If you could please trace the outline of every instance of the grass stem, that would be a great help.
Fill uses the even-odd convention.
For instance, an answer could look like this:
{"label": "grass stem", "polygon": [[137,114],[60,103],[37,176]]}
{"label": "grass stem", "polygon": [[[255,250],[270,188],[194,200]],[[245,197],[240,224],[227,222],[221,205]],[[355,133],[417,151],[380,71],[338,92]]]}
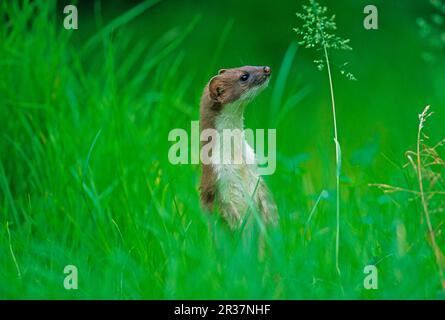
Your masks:
{"label": "grass stem", "polygon": [[426,221],[428,230],[428,235],[430,239],[433,250],[438,268],[439,272],[439,276],[441,281],[441,285],[444,292],[445,292],[445,281],[443,269],[441,261],[442,257],[441,251],[436,241],[435,234],[431,221],[428,205],[425,194],[424,189],[422,172],[421,149],[421,141],[422,131],[423,125],[426,119],[430,114],[428,111],[430,106],[426,106],[424,110],[419,117],[419,123],[417,137],[417,174],[419,186],[419,190],[421,199],[422,206]]}
{"label": "grass stem", "polygon": [[339,253],[340,231],[340,184],[341,162],[341,157],[340,144],[338,138],[338,134],[336,116],[335,100],[334,93],[332,77],[329,58],[326,43],[323,47],[328,73],[330,90],[332,110],[333,117],[334,131],[334,139],[336,147],[336,233],[335,256],[335,263],[337,272],[339,275],[341,274],[339,264]]}
{"label": "grass stem", "polygon": [[9,222],[6,222],[6,229],[8,237],[9,247],[10,253],[17,271],[17,275],[20,280],[21,277],[21,271],[19,266],[13,249],[12,244],[11,236],[9,228]]}

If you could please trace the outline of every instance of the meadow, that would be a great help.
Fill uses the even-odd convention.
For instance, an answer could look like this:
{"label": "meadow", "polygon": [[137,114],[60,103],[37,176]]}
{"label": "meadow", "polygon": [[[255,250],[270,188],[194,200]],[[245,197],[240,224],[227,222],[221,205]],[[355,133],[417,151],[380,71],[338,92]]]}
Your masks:
{"label": "meadow", "polygon": [[[445,178],[444,151],[437,143],[445,137],[445,86],[444,15],[425,0],[374,2],[379,10],[379,30],[365,30],[363,9],[369,1],[321,1],[336,18],[338,34],[351,40],[352,51],[332,52],[333,80],[336,96],[338,134],[342,150],[338,274],[336,267],[336,164],[327,70],[318,71],[313,61],[319,52],[302,48],[293,29],[300,23],[295,14],[306,1],[234,1],[78,1],[79,30],[63,29],[63,8],[67,1],[1,1],[0,6],[0,175],[0,299],[434,299],[445,299],[439,270],[445,266],[444,258],[436,257],[429,236],[416,168],[419,116],[427,104],[434,113],[424,124],[421,147],[426,198],[438,248],[445,252]],[[168,159],[168,133],[176,127],[190,131],[190,122],[199,119],[199,100],[206,82],[221,68],[245,65],[268,65],[273,69],[269,87],[245,110],[246,127],[277,129],[277,171],[265,179],[278,205],[280,221],[276,228],[268,228],[264,255],[258,253],[259,228],[248,243],[227,229],[217,216],[205,214],[199,204],[200,165],[172,165]],[[64,267],[71,264],[78,268],[78,290],[64,289]],[[367,264],[378,268],[378,290],[368,290],[363,286]],[[350,82],[335,69],[345,62],[358,80]],[[422,33],[419,17],[429,21],[433,16],[435,32]]]}

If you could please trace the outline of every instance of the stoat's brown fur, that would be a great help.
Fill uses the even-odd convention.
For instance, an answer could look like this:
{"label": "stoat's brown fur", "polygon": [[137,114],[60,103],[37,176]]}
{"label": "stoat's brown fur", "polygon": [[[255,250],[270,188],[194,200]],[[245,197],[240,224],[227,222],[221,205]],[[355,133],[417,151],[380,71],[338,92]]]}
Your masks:
{"label": "stoat's brown fur", "polygon": [[[216,207],[233,230],[243,223],[252,204],[265,223],[275,222],[278,217],[275,203],[262,178],[258,173],[254,161],[249,162],[245,161],[241,164],[203,163],[202,168],[202,175],[200,185],[201,206],[208,211],[213,211]],[[245,140],[243,129],[243,113],[245,105],[262,89],[267,86],[271,72],[269,67],[244,66],[239,68],[223,69],[209,81],[205,88],[201,99],[200,110],[200,130],[214,129],[222,135],[223,129],[239,129],[239,136],[242,146],[234,146],[234,152],[244,159],[254,160],[255,155],[252,149]],[[201,143],[202,147],[215,142],[210,139]],[[214,148],[213,153],[223,152],[218,148]]]}

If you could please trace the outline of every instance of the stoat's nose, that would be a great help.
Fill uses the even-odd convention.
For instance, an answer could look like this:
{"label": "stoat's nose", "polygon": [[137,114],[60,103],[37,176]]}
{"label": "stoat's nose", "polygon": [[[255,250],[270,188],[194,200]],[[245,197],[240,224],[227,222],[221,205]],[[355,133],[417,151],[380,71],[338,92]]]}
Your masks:
{"label": "stoat's nose", "polygon": [[268,66],[264,66],[263,69],[265,73],[265,74],[270,75],[271,73],[271,68]]}

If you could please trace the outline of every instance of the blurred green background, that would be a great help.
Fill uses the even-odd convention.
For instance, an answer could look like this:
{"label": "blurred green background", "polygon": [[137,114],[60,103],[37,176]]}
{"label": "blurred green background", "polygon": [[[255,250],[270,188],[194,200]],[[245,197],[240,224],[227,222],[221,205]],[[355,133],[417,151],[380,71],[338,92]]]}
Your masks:
{"label": "blurred green background", "polygon": [[[415,147],[419,114],[428,103],[435,113],[425,128],[433,143],[445,137],[445,52],[430,42],[444,42],[445,24],[439,18],[445,16],[427,1],[372,1],[379,11],[379,30],[365,30],[363,9],[370,1],[321,1],[336,18],[339,36],[351,39],[352,52],[332,52],[338,127],[343,156],[340,255],[341,277],[335,271],[335,150],[327,73],[318,71],[312,60],[320,58],[320,52],[299,47],[293,28],[299,25],[295,14],[306,1],[78,1],[79,30],[63,29],[63,8],[69,1],[3,1],[0,6],[0,117],[4,120],[0,131],[0,257],[0,298],[49,298],[173,299],[178,298],[225,299],[344,299],[445,298],[418,200],[405,193],[386,195],[368,184],[386,183],[417,190],[415,177],[405,167],[405,151]],[[190,121],[199,119],[199,99],[206,82],[221,68],[245,65],[271,65],[273,75],[269,87],[245,110],[247,128],[277,128],[277,173],[265,178],[278,204],[281,219],[279,227],[270,231],[265,257],[258,255],[257,234],[247,244],[226,230],[217,217],[207,216],[200,210],[198,193],[199,165],[172,166],[168,161],[168,132],[175,127],[190,130]],[[379,290],[363,289],[363,267],[375,263],[379,271]],[[434,223],[440,248],[445,248],[443,202],[435,202]],[[79,271],[79,290],[64,290],[64,266],[75,265]],[[358,81],[346,81],[335,66],[346,62]],[[417,19],[434,20],[434,32],[424,38]],[[322,190],[328,190],[329,196],[315,205]],[[307,224],[311,210],[315,214]],[[210,233],[208,219],[214,225]]]}

